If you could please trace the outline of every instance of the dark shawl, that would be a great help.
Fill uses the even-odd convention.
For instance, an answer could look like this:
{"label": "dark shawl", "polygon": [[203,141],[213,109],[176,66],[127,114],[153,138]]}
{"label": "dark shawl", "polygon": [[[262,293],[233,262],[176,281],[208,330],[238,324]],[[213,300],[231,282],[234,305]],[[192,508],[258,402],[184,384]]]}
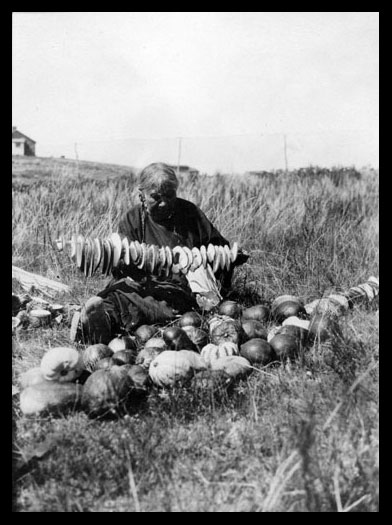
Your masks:
{"label": "dark shawl", "polygon": [[[129,331],[141,324],[164,323],[173,319],[175,315],[198,307],[185,276],[181,274],[172,275],[168,278],[152,276],[147,276],[145,272],[131,265],[127,267],[123,264],[112,271],[113,278],[105,289],[97,295],[104,298],[107,308],[115,319],[115,330],[119,324]],[[124,214],[119,223],[118,231],[121,236],[126,236],[129,241],[135,240],[159,246],[168,246],[172,249],[176,246],[199,247],[211,243],[215,245],[230,245],[228,241],[221,235],[198,207],[186,200],[177,197],[173,215],[164,223],[155,223],[147,212],[143,218],[143,211],[141,203],[137,205]],[[216,274],[217,279],[221,281],[224,288],[230,285],[232,271],[227,272],[223,271]],[[127,276],[132,278],[134,282],[130,281]]]}

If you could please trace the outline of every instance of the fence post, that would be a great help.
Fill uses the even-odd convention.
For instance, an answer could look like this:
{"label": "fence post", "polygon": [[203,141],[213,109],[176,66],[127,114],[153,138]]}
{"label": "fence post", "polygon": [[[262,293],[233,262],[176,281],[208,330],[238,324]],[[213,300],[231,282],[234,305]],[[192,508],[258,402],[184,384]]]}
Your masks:
{"label": "fence post", "polygon": [[178,153],[177,170],[177,174],[179,177],[180,172],[180,168],[181,154],[182,138],[180,136],[178,139]]}
{"label": "fence post", "polygon": [[285,164],[285,168],[286,174],[288,171],[288,167],[287,150],[287,139],[286,134],[283,135],[284,141],[284,154]]}

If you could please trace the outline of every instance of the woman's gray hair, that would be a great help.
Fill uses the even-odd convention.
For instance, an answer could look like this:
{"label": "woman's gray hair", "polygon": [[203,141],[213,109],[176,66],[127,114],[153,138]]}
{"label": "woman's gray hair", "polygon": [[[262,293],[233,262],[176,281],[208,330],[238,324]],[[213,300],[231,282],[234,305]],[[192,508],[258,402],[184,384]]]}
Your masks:
{"label": "woman's gray hair", "polygon": [[155,189],[164,195],[166,191],[177,191],[179,183],[174,170],[168,165],[164,163],[152,163],[145,167],[141,172],[139,176],[139,182],[138,187],[140,192],[148,192]]}

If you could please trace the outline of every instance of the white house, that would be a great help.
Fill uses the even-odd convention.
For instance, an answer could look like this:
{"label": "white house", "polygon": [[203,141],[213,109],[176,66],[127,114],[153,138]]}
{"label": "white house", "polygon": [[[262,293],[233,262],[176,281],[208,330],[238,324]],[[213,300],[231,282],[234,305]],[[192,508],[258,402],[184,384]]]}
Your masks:
{"label": "white house", "polygon": [[14,125],[12,128],[12,155],[31,156],[35,156],[35,146],[36,142],[19,131],[17,129]]}

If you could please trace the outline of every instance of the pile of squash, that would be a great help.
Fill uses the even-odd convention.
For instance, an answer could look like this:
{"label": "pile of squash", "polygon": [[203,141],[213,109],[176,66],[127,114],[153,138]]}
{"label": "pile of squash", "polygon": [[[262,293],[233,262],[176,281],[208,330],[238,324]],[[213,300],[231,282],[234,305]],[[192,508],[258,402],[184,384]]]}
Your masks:
{"label": "pile of squash", "polygon": [[378,282],[370,279],[363,288],[355,287],[356,296],[348,294],[335,294],[305,305],[300,298],[290,295],[279,296],[270,305],[260,304],[246,308],[234,301],[223,300],[214,311],[202,316],[196,311],[185,312],[174,324],[165,327],[144,325],[138,327],[132,335],[117,336],[108,345],[98,344],[88,346],[81,350],[70,347],[56,347],[48,349],[42,358],[40,366],[29,370],[20,376],[20,409],[24,415],[39,415],[47,413],[64,413],[69,410],[82,409],[92,417],[123,413],[146,398],[151,389],[169,389],[177,385],[192,386],[196,382],[206,388],[216,384],[232,385],[234,381],[245,378],[255,370],[270,364],[296,358],[311,345],[316,342],[340,336],[339,318],[358,300],[358,290],[366,291],[369,300],[378,294]]}

